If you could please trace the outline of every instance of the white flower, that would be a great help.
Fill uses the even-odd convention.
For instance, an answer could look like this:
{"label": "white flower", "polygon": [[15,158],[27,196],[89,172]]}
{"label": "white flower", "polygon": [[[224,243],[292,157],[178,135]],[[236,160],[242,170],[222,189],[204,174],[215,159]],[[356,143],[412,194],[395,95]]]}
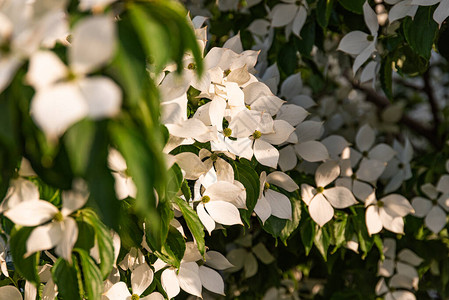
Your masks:
{"label": "white flower", "polygon": [[115,148],[110,148],[108,156],[108,165],[112,172],[115,182],[115,191],[118,199],[121,200],[129,197],[136,198],[137,189],[132,179],[127,172],[127,165],[125,160],[121,154]]}
{"label": "white flower", "polygon": [[413,157],[413,149],[410,142],[407,138],[404,146],[400,145],[398,141],[394,139],[393,148],[396,152],[395,156],[388,164],[383,174],[382,173],[382,178],[391,178],[385,187],[384,193],[389,193],[398,189],[404,181],[410,179],[412,175],[410,163]]}
{"label": "white flower", "polygon": [[365,22],[371,34],[369,35],[363,32],[359,31],[353,31],[344,36],[339,45],[337,49],[355,56],[355,60],[353,66],[353,73],[356,74],[357,70],[369,59],[376,50],[377,39],[379,26],[376,14],[373,9],[369,6],[368,2],[364,2],[363,9]]}
{"label": "white flower", "polygon": [[413,4],[414,0],[386,0],[385,2],[388,4],[393,5],[393,6],[388,13],[388,19],[390,23],[403,18],[407,16],[414,17],[417,11],[419,6],[415,4]]}
{"label": "white flower", "polygon": [[284,219],[291,219],[292,213],[291,203],[288,197],[281,193],[280,193],[269,188],[271,184],[278,186],[289,192],[292,192],[300,188],[298,186],[287,174],[277,171],[270,173],[267,177],[265,171],[260,174],[260,191],[259,198],[254,209],[254,210],[263,223],[272,215]]}
{"label": "white flower", "polygon": [[121,281],[116,283],[102,295],[106,296],[109,300],[129,300],[133,299],[152,300],[162,300],[165,298],[159,292],[154,292],[149,295],[144,297],[140,297],[143,292],[148,288],[153,280],[154,275],[153,270],[149,267],[147,263],[143,263],[133,270],[131,274],[131,281],[132,295],[129,291],[126,283]]}
{"label": "white flower", "polygon": [[66,67],[60,59],[52,51],[37,51],[31,58],[27,78],[28,82],[37,90],[31,102],[31,115],[39,127],[44,131],[48,138],[53,139],[59,137],[73,124],[85,117],[96,119],[115,116],[119,112],[122,99],[121,90],[113,80],[103,76],[86,77],[87,74],[92,72],[104,65],[111,59],[115,51],[116,36],[115,23],[111,16],[97,16],[85,18],[76,24],[72,33],[73,41],[68,50],[69,67]]}
{"label": "white flower", "polygon": [[403,229],[404,226],[403,217],[415,211],[406,198],[398,194],[391,194],[384,197],[377,201],[373,192],[370,198],[366,201],[365,205],[367,206],[366,211],[366,226],[370,235],[380,232],[384,228],[392,232],[400,234],[404,234]]}
{"label": "white flower", "polygon": [[78,227],[75,220],[68,216],[85,205],[88,196],[84,193],[75,191],[64,191],[62,194],[62,207],[60,212],[52,203],[42,200],[35,200],[25,201],[18,204],[3,214],[17,225],[26,226],[38,226],[31,233],[26,244],[27,251],[26,256],[38,251],[50,249],[55,247],[56,254],[71,262],[71,252],[78,236]]}
{"label": "white flower", "polygon": [[418,217],[425,217],[424,223],[431,231],[437,234],[443,229],[446,224],[446,220],[447,212],[449,209],[449,194],[442,194],[438,198],[439,192],[432,184],[428,183],[421,186],[421,190],[428,198],[417,196],[412,199],[412,205],[415,210],[414,215]]}
{"label": "white flower", "polygon": [[308,205],[311,218],[320,226],[322,226],[332,219],[334,212],[333,207],[338,208],[345,208],[357,203],[357,202],[350,190],[345,187],[339,186],[325,189],[327,188],[324,188],[334,181],[340,174],[340,167],[335,161],[328,161],[319,166],[315,174],[315,180],[317,187],[315,188],[307,184],[301,184],[301,193],[303,201]]}
{"label": "white flower", "polygon": [[296,36],[300,37],[300,33],[302,28],[306,21],[307,17],[307,12],[308,6],[306,1],[301,1],[300,5],[295,4],[298,1],[286,0],[281,1],[285,3],[282,3],[275,5],[270,13],[272,27],[282,27],[287,25],[286,30],[286,36],[288,37],[292,31]]}

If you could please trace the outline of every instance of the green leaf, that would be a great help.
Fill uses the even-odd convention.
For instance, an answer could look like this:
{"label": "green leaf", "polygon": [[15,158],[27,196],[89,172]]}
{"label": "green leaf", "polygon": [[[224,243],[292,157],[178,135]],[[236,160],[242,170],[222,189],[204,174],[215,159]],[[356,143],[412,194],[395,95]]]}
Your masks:
{"label": "green leaf", "polygon": [[287,220],[285,219],[281,219],[275,216],[271,215],[265,222],[263,225],[263,229],[267,232],[271,234],[274,238],[276,238],[280,237],[281,233],[285,227],[287,222]]}
{"label": "green leaf", "polygon": [[438,51],[444,58],[449,61],[449,25],[447,24],[443,24],[439,32],[437,45]]}
{"label": "green leaf", "polygon": [[186,243],[181,233],[177,229],[170,225],[167,238],[165,242],[162,246],[161,253],[155,252],[161,259],[175,268],[179,268],[182,259],[186,248]]}
{"label": "green leaf", "polygon": [[187,180],[182,181],[181,190],[186,200],[187,199],[191,199],[192,197],[191,191],[189,186]]}
{"label": "green leaf", "polygon": [[64,136],[64,141],[67,151],[69,155],[69,159],[73,170],[76,175],[82,176],[85,174],[88,164],[95,134],[95,125],[93,121],[85,119],[77,123],[68,129]]}
{"label": "green leaf", "polygon": [[180,167],[175,163],[169,170],[168,172],[168,176],[166,194],[166,201],[170,201],[170,200],[174,199],[181,187],[181,185],[183,181],[183,177],[182,172]]}
{"label": "green leaf", "polygon": [[358,14],[363,14],[363,5],[365,2],[365,0],[338,0],[338,1],[345,9]]}
{"label": "green leaf", "polygon": [[235,179],[243,184],[246,190],[246,204],[247,210],[240,210],[242,218],[249,227],[250,224],[250,217],[253,211],[259,197],[260,189],[260,183],[259,176],[252,166],[248,163],[243,163],[247,160],[242,159],[244,160],[232,162],[232,166],[234,170]]}
{"label": "green leaf", "polygon": [[319,0],[317,5],[316,12],[316,19],[318,23],[321,27],[326,28],[328,25],[330,17],[332,12],[334,0]]}
{"label": "green leaf", "polygon": [[110,141],[106,128],[107,122],[97,122],[94,140],[91,151],[88,166],[86,173],[86,179],[89,187],[90,195],[88,205],[95,208],[104,223],[116,231],[119,231],[119,223],[118,225],[120,204],[115,192],[115,182],[108,165],[107,159],[108,155]]}
{"label": "green leaf", "polygon": [[429,59],[430,57],[433,44],[438,31],[438,25],[433,19],[432,15],[434,10],[432,6],[422,6],[418,8],[418,9],[413,20],[409,17],[405,18],[403,22],[403,28],[405,37],[411,48],[417,53],[424,58]]}
{"label": "green leaf", "polygon": [[392,62],[393,64],[391,57],[387,56],[389,57],[384,58],[381,65],[380,72],[380,80],[382,88],[386,96],[390,99],[392,99],[393,95],[392,88]]}
{"label": "green leaf", "polygon": [[277,59],[277,63],[279,67],[280,70],[284,72],[286,76],[288,76],[294,73],[298,63],[298,58],[296,48],[294,45],[292,40],[288,43],[287,43],[281,47],[278,53]]}
{"label": "green leaf", "polygon": [[373,238],[369,236],[366,226],[365,221],[365,216],[364,209],[359,209],[355,210],[357,214],[351,217],[352,223],[352,224],[357,235],[358,240],[360,249],[362,250],[364,254],[363,254],[362,258],[365,258],[368,253],[371,249],[374,243],[374,242]]}
{"label": "green leaf", "polygon": [[205,234],[203,226],[198,216],[194,210],[189,206],[187,202],[180,198],[175,197],[175,202],[178,206],[180,210],[183,215],[185,221],[197,244],[198,249],[202,256],[205,252],[205,239],[204,241]]}
{"label": "green leaf", "polygon": [[300,53],[303,57],[312,58],[311,56],[311,52],[315,43],[315,27],[316,25],[314,20],[313,20],[306,22],[301,32],[301,39],[296,37],[297,36],[292,36],[293,39],[295,43],[296,48]]}
{"label": "green leaf", "polygon": [[83,285],[85,293],[85,296],[87,296],[87,299],[100,299],[103,289],[103,283],[102,276],[99,269],[92,258],[86,250],[74,248],[74,252],[78,253],[79,257],[79,261],[80,267],[83,277]]}
{"label": "green leaf", "polygon": [[332,240],[332,244],[336,246],[335,247],[331,253],[335,253],[338,249],[346,244],[346,236],[347,220],[348,218],[346,214],[342,214],[339,219],[335,220],[331,223],[332,230],[331,232]]}
{"label": "green leaf", "polygon": [[286,242],[290,235],[295,231],[299,224],[301,217],[301,201],[297,199],[293,198],[290,198],[292,206],[292,220],[287,220],[286,224],[282,231],[281,230],[280,238],[286,246]]}
{"label": "green leaf", "polygon": [[[170,57],[170,52],[166,49],[170,44],[169,32],[164,25],[153,18],[150,14],[146,14],[144,8],[140,5],[130,5],[129,10],[130,16],[137,33],[147,54],[152,57],[152,61],[155,65],[156,72],[160,72],[167,63]],[[174,45],[174,47],[180,47],[180,45]]]}
{"label": "green leaf", "polygon": [[93,210],[89,209],[84,209],[80,211],[80,218],[92,227],[95,234],[95,238],[97,242],[98,249],[100,258],[100,270],[102,278],[104,279],[108,276],[112,269],[114,262],[114,251],[112,239],[109,229],[101,222],[97,214]]}
{"label": "green leaf", "polygon": [[148,244],[154,251],[161,251],[169,233],[169,229],[171,228],[170,223],[174,216],[174,213],[169,203],[167,202],[160,202],[157,208],[158,221],[157,225],[153,219],[150,223],[148,219],[145,223],[146,237]]}
{"label": "green leaf", "polygon": [[18,230],[16,226],[12,231],[9,243],[10,243],[10,249],[11,253],[14,263],[15,268],[24,278],[32,283],[37,286],[40,281],[38,274],[37,268],[39,261],[39,252],[33,254],[25,258],[24,257],[26,250],[26,242],[29,236],[34,228],[28,227],[23,227]]}
{"label": "green leaf", "polygon": [[142,228],[137,224],[141,224],[138,218],[135,214],[131,201],[134,201],[134,199],[129,198],[120,201],[119,217],[119,221],[120,227],[118,232],[120,236],[121,242],[121,246],[126,249],[134,247],[141,248],[142,237],[144,236],[144,232]]}
{"label": "green leaf", "polygon": [[315,245],[323,257],[326,262],[327,260],[327,253],[330,243],[331,238],[329,233],[327,227],[321,227],[323,228],[319,228],[315,235],[314,242]]}
{"label": "green leaf", "polygon": [[309,217],[308,217],[300,227],[301,240],[304,246],[306,254],[306,256],[308,256],[312,248],[315,237],[316,232],[315,231],[315,224],[313,220]]}
{"label": "green leaf", "polygon": [[159,165],[152,153],[150,147],[143,136],[134,128],[115,123],[110,125],[110,131],[114,142],[125,159],[127,163],[129,173],[133,179],[138,191],[136,196],[135,211],[141,217],[147,218],[148,222],[147,226],[153,228],[154,232],[160,231],[160,219],[156,207],[156,201],[154,189],[156,178],[156,173],[161,173],[162,170],[156,171],[154,168]]}
{"label": "green leaf", "polygon": [[52,274],[53,280],[58,287],[58,291],[59,295],[63,297],[63,299],[68,300],[79,300],[83,299],[80,291],[80,287],[79,283],[77,270],[75,266],[77,263],[77,259],[75,255],[72,255],[72,265],[64,259],[60,258],[56,261],[51,270]]}

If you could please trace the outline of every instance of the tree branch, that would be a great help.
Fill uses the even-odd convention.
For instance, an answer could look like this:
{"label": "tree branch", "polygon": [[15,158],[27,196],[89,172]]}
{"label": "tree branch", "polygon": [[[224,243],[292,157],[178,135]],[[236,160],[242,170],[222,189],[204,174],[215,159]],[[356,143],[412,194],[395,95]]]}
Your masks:
{"label": "tree branch", "polygon": [[[416,120],[404,114],[403,115],[400,121],[401,122],[416,133],[422,136],[427,139],[430,143],[438,149],[442,147],[442,144],[433,128],[428,127]],[[367,97],[366,96],[366,100],[376,105],[379,109],[383,110],[391,105],[390,101],[386,98],[380,95],[375,91],[369,88],[364,87],[357,83],[351,81],[353,87],[365,93]]]}

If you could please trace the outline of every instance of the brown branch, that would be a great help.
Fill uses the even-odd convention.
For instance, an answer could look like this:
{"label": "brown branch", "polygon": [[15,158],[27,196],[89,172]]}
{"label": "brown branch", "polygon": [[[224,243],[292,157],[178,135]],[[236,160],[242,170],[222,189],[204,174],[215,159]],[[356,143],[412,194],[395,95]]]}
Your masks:
{"label": "brown branch", "polygon": [[[405,114],[404,113],[400,121],[401,122],[416,133],[422,136],[427,139],[430,143],[438,149],[442,147],[442,144],[433,128],[430,128],[427,126]],[[353,87],[365,93],[367,97],[366,96],[366,100],[376,105],[379,109],[383,110],[391,105],[390,101],[386,98],[380,95],[375,91],[369,88],[364,87],[357,83],[351,81]]]}
{"label": "brown branch", "polygon": [[424,84],[423,91],[427,96],[431,108],[432,116],[433,114],[434,126],[434,131],[435,135],[438,135],[438,129],[441,123],[441,121],[439,113],[439,109],[437,101],[435,98],[432,87],[430,81],[430,69],[428,69],[423,75]]}

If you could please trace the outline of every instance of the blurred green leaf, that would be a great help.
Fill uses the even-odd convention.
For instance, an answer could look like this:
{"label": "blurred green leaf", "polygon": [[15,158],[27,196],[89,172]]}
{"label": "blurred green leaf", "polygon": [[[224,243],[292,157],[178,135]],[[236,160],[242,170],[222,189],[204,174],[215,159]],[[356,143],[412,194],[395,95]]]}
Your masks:
{"label": "blurred green leaf", "polygon": [[26,246],[26,242],[31,233],[35,229],[30,227],[22,227],[18,229],[16,227],[12,230],[9,242],[10,246],[11,255],[14,262],[15,269],[27,280],[37,286],[40,281],[38,273],[37,267],[39,263],[39,252],[31,255],[25,258],[24,256],[27,252]]}
{"label": "blurred green leaf", "polygon": [[175,197],[175,202],[179,208],[184,218],[190,231],[195,239],[198,249],[203,256],[205,252],[205,239],[204,241],[205,234],[203,226],[198,216],[195,211],[191,208],[187,202],[180,198]]}

